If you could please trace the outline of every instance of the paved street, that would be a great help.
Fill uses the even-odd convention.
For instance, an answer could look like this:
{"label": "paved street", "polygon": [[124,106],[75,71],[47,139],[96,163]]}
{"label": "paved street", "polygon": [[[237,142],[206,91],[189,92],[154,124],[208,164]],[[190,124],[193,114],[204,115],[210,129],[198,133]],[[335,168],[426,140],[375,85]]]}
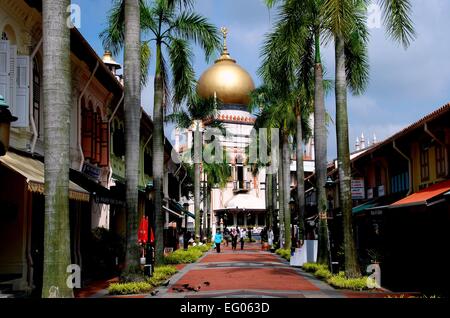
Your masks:
{"label": "paved street", "polygon": [[[170,284],[166,287],[160,287],[158,295],[151,298],[196,298],[213,297],[220,298],[271,297],[294,298],[308,298],[347,297],[344,293],[336,290],[299,269],[290,267],[288,263],[277,255],[269,252],[261,251],[261,245],[257,243],[245,245],[244,251],[232,251],[231,246],[222,248],[222,252],[218,254],[213,250],[207,253],[196,263],[187,265],[170,280]],[[198,290],[198,291],[189,290],[185,288],[186,284]]]}

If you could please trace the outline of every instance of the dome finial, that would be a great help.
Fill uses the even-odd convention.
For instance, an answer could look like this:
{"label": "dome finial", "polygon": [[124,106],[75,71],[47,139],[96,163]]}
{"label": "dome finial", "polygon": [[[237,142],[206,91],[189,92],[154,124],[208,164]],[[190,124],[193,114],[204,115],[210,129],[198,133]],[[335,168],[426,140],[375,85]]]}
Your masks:
{"label": "dome finial", "polygon": [[219,58],[216,62],[226,60],[232,60],[230,61],[236,62],[230,56],[227,47],[227,43],[226,43],[228,32],[228,28],[224,27],[221,27],[221,32],[223,36],[223,50],[220,57]]}
{"label": "dome finial", "polygon": [[228,53],[226,41],[228,33],[228,29],[227,28],[223,26],[222,28],[221,26],[221,30],[223,37],[223,51],[222,55],[227,55],[230,53]]}

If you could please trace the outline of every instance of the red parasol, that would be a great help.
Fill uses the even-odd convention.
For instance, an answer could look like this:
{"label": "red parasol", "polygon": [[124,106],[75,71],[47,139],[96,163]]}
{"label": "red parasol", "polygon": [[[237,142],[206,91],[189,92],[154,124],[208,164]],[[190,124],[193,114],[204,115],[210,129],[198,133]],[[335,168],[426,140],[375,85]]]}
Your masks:
{"label": "red parasol", "polygon": [[148,217],[143,217],[141,220],[138,231],[138,243],[143,244],[147,243],[148,239]]}

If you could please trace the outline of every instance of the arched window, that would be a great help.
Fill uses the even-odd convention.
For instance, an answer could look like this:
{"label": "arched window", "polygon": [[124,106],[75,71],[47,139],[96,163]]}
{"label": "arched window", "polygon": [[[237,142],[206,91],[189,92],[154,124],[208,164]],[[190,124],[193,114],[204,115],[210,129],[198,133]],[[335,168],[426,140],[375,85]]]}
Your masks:
{"label": "arched window", "polygon": [[97,164],[101,162],[101,151],[102,123],[101,112],[99,108],[97,108],[95,114],[95,136],[94,141],[95,147],[93,150],[94,156],[94,160]]}
{"label": "arched window", "polygon": [[42,79],[40,69],[40,65],[36,56],[33,61],[33,103],[32,108],[33,106],[33,117],[36,127],[38,133],[38,137],[40,137],[42,125],[41,124],[42,119],[41,108],[41,81]]}

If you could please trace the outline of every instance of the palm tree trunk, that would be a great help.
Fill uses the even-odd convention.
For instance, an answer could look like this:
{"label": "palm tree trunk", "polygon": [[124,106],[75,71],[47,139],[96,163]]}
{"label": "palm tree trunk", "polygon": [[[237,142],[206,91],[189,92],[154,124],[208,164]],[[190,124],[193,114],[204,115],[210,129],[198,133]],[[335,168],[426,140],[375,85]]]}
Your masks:
{"label": "palm tree trunk", "polygon": [[[278,174],[278,202],[279,214],[278,212],[279,218],[279,236],[280,248],[284,247],[285,238],[284,240],[284,215],[285,217],[284,208],[284,194],[283,171],[283,162],[282,158],[283,150],[283,143],[281,142],[279,146],[280,149],[279,154],[279,158],[278,165],[279,163]],[[281,134],[281,129],[280,131],[280,136]],[[282,135],[280,139],[282,140]]]}
{"label": "palm tree trunk", "polygon": [[164,244],[164,230],[165,216],[162,209],[163,197],[164,152],[163,107],[163,97],[164,91],[162,73],[162,60],[161,43],[159,42],[156,46],[156,58],[154,86],[154,99],[153,122],[154,127],[152,141],[153,162],[152,163],[155,195],[154,196],[155,233],[155,260],[156,264],[163,264]]}
{"label": "palm tree trunk", "polygon": [[303,148],[303,139],[302,122],[301,109],[299,109],[296,118],[297,122],[296,137],[297,142],[296,153],[296,160],[297,182],[297,196],[298,216],[299,236],[299,240],[303,241],[304,237],[304,231],[305,227],[304,223],[305,213],[305,198],[304,175],[304,171]]}
{"label": "palm tree trunk", "polygon": [[265,188],[266,214],[266,224],[267,228],[272,227],[273,223],[273,207],[272,202],[273,204],[272,197],[272,175],[267,173],[267,169],[266,171],[265,180],[266,184]]}
{"label": "palm tree trunk", "polygon": [[271,179],[271,196],[270,201],[271,199],[272,212],[271,216],[272,220],[272,224],[274,233],[275,233],[275,229],[277,226],[276,214],[277,206],[277,175],[276,173],[272,173],[270,177]]}
{"label": "palm tree trunk", "polygon": [[289,134],[286,132],[282,132],[282,150],[283,148],[282,157],[283,162],[282,169],[283,195],[284,222],[285,240],[285,244],[284,249],[291,249],[291,212],[289,203],[291,195],[290,194],[290,159],[289,138]]}
{"label": "palm tree trunk", "polygon": [[195,221],[195,242],[198,243],[200,238],[200,192],[200,151],[201,144],[200,143],[200,134],[198,124],[196,124],[196,129],[194,133],[194,199]]}
{"label": "palm tree trunk", "polygon": [[140,25],[139,0],[127,0],[125,3],[125,37],[124,60],[124,104],[126,151],[125,156],[126,197],[127,207],[127,235],[126,268],[134,267],[138,266],[137,241],[138,219],[138,166],[139,168],[140,103],[141,98],[140,93]]}
{"label": "palm tree trunk", "polygon": [[327,218],[327,202],[325,185],[327,177],[327,132],[325,124],[325,109],[323,83],[323,72],[320,54],[320,34],[316,31],[315,38],[316,52],[314,73],[315,79],[314,88],[314,138],[316,183],[317,199],[317,205],[319,216],[319,231],[318,254],[318,263],[325,264],[329,264],[330,260],[329,240]]}
{"label": "palm tree trunk", "polygon": [[336,103],[336,129],[337,143],[338,161],[339,183],[339,193],[340,205],[343,215],[344,239],[345,271],[347,277],[360,277],[361,274],[357,258],[356,250],[353,233],[352,212],[351,181],[351,173],[349,148],[348,127],[347,102],[347,90],[345,61],[344,40],[342,36],[336,34],[335,39],[336,79],[335,87]]}
{"label": "palm tree trunk", "polygon": [[66,10],[71,1],[49,0],[43,2],[43,84],[45,139],[45,214],[44,241],[44,260],[42,298],[56,297],[73,298],[73,289],[67,285],[67,267],[71,262],[70,235],[69,206],[69,170],[70,160],[69,156],[70,132],[71,86],[70,39],[70,30],[66,24]]}
{"label": "palm tree trunk", "polygon": [[210,242],[211,240],[211,219],[212,221],[211,214],[211,198],[212,190],[210,186],[208,186],[207,193],[207,241]]}

